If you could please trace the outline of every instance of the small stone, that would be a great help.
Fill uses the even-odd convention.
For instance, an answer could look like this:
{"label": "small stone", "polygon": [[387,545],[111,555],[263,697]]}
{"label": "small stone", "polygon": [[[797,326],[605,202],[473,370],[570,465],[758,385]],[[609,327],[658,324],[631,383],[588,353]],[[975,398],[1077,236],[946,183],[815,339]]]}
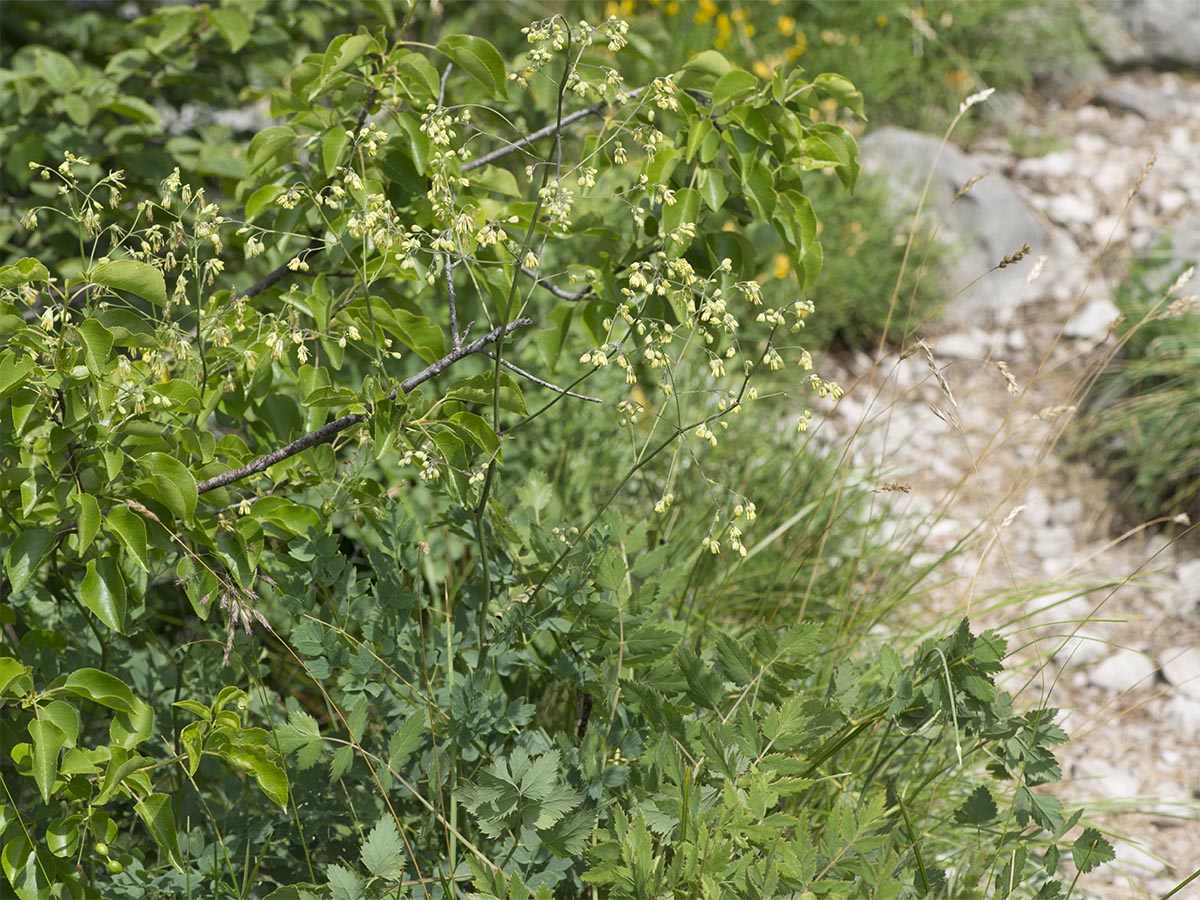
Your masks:
{"label": "small stone", "polygon": [[1081,628],[1062,642],[1053,652],[1053,660],[1061,666],[1080,666],[1087,665],[1103,657],[1108,651],[1108,643],[1102,636],[1089,630]]}
{"label": "small stone", "polygon": [[1117,840],[1112,843],[1116,854],[1116,866],[1129,872],[1137,872],[1143,874],[1157,874],[1167,869],[1167,864],[1162,861],[1149,851],[1128,842]]}
{"label": "small stone", "polygon": [[1099,340],[1106,335],[1110,326],[1121,315],[1115,304],[1106,299],[1098,299],[1088,303],[1076,313],[1064,327],[1064,335],[1069,338],[1079,340]]}
{"label": "small stone", "polygon": [[937,340],[935,350],[936,355],[941,357],[963,359],[983,359],[991,355],[991,349],[997,344],[997,336],[989,334],[980,329],[972,328],[965,331],[946,335]]}
{"label": "small stone", "polygon": [[1173,648],[1161,651],[1162,673],[1165,680],[1176,688],[1178,694],[1200,702],[1200,647],[1191,646]]}
{"label": "small stone", "polygon": [[1083,758],[1074,765],[1071,774],[1071,780],[1095,797],[1103,797],[1107,799],[1131,798],[1139,795],[1142,791],[1142,786],[1138,777],[1127,768],[1118,768],[1103,760],[1092,758]]}
{"label": "small stone", "polygon": [[1088,679],[1091,684],[1115,694],[1120,694],[1148,684],[1157,670],[1153,661],[1143,653],[1127,648],[1121,648],[1099,663],[1088,672]]}
{"label": "small stone", "polygon": [[1068,226],[1085,224],[1092,221],[1096,215],[1096,209],[1094,204],[1084,198],[1071,194],[1062,194],[1051,199],[1047,204],[1046,213],[1049,217],[1060,224]]}
{"label": "small stone", "polygon": [[1178,695],[1171,698],[1166,705],[1164,719],[1184,737],[1194,737],[1200,734],[1200,702],[1189,696]]}

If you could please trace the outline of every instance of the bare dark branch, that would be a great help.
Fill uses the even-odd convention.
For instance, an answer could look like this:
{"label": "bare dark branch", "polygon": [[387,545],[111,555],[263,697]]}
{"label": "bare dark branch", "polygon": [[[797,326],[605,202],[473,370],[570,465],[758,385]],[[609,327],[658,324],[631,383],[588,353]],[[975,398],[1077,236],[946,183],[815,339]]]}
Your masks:
{"label": "bare dark branch", "polygon": [[[245,465],[218,475],[199,483],[196,490],[201,494],[230,484],[264,471],[271,466],[314,446],[330,442],[340,433],[366,420],[371,415],[369,410],[364,413],[351,413],[334,420],[314,431]],[[520,317],[505,326],[499,326],[478,339],[457,348],[404,381],[387,396],[395,398],[398,392],[408,393],[421,384],[435,377],[460,359],[481,351],[488,345],[514,331],[532,324],[532,318]]]}

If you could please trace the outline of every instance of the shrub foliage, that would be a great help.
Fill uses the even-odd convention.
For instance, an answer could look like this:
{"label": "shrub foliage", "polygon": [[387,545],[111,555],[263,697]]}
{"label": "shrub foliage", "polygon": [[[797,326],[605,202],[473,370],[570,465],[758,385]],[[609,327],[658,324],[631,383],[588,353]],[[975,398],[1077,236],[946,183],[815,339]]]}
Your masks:
{"label": "shrub foliage", "polygon": [[[21,252],[0,269],[0,440],[3,750],[0,863],[16,896],[483,897],[1066,896],[1055,876],[1076,819],[1038,787],[1056,779],[1054,710],[1019,711],[995,685],[1005,641],[961,625],[906,652],[867,634],[835,661],[833,621],[723,621],[701,614],[705,567],[738,565],[758,512],[746,485],[722,483],[706,462],[770,401],[755,385],[780,369],[798,392],[834,393],[799,342],[823,259],[806,173],[831,170],[848,189],[857,179],[856,143],[827,105],[862,116],[862,97],[845,77],[784,68],[761,76],[712,48],[649,75],[623,20],[532,22],[518,50],[365,2],[384,24],[339,35],[284,67],[270,50],[306,28],[306,4],[237,2],[161,10],[128,26],[127,46],[105,62],[30,42],[8,60],[6,114],[67,116],[60,133],[28,129],[21,175],[24,207],[4,238]],[[271,118],[245,143],[226,129],[166,138],[149,87],[179,84],[171,53],[185,48],[201,70],[249,47],[257,64],[237,71],[262,89]],[[764,302],[749,223],[771,227],[799,284],[787,304]],[[1102,837],[1087,830],[1069,846],[1080,872],[1112,855]]]}

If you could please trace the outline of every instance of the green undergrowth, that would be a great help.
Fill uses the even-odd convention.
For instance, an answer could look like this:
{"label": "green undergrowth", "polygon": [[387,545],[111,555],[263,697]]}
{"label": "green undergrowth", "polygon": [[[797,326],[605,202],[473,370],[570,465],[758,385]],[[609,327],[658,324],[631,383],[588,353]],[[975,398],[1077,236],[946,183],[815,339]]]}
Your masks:
{"label": "green undergrowth", "polygon": [[1193,522],[1200,521],[1200,405],[1200,315],[1191,296],[1192,283],[1183,280],[1184,266],[1168,270],[1162,262],[1136,265],[1115,296],[1122,318],[1114,333],[1120,349],[1084,395],[1080,420],[1068,436],[1067,449],[1074,457],[1088,461],[1111,482],[1114,498],[1124,512],[1125,524],[1187,516]]}

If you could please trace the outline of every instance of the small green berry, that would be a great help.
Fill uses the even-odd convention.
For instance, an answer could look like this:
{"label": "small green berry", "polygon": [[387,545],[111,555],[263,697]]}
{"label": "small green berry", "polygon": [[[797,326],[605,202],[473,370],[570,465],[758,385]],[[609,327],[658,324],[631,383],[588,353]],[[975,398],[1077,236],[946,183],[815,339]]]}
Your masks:
{"label": "small green berry", "polygon": [[122,863],[114,859],[109,859],[106,865],[109,872],[114,875],[122,873],[124,868]]}
{"label": "small green berry", "polygon": [[104,857],[108,857],[109,853],[109,846],[104,841],[99,841],[94,846],[94,852],[99,856]]}

